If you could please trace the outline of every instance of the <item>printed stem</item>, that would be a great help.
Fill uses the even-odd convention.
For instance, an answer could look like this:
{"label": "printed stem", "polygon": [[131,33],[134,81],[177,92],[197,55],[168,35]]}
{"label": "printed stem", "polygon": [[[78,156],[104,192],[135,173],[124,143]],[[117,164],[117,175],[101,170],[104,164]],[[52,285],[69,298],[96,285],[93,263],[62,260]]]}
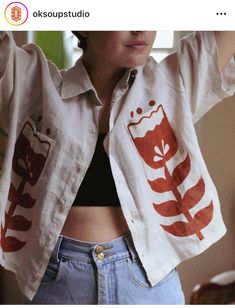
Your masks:
{"label": "printed stem", "polygon": [[[182,209],[181,203],[182,199],[182,198],[180,193],[178,189],[174,184],[173,178],[168,169],[166,164],[165,162],[164,168],[166,179],[168,182],[172,183],[172,191],[175,197],[178,202],[178,205],[181,213],[185,216],[189,223],[193,222],[193,218],[188,209],[186,212],[183,207]],[[204,237],[200,230],[195,230],[195,233],[199,239],[200,240],[204,239]]]}
{"label": "printed stem", "polygon": [[[24,190],[26,182],[27,181],[23,178],[16,193],[17,196],[22,194]],[[13,202],[15,203],[11,203],[9,210],[7,214],[8,217],[12,217],[16,208],[17,204],[17,202]],[[2,239],[0,239],[4,241],[8,227],[9,222],[8,219],[5,222],[5,223],[2,234]]]}

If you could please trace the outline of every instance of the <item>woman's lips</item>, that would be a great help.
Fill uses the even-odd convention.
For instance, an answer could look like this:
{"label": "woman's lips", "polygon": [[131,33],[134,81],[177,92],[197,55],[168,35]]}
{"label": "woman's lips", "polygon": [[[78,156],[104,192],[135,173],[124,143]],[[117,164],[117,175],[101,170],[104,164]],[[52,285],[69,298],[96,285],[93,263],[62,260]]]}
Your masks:
{"label": "woman's lips", "polygon": [[127,47],[138,48],[143,48],[147,46],[148,44],[144,41],[134,41],[129,43],[128,42],[125,46]]}

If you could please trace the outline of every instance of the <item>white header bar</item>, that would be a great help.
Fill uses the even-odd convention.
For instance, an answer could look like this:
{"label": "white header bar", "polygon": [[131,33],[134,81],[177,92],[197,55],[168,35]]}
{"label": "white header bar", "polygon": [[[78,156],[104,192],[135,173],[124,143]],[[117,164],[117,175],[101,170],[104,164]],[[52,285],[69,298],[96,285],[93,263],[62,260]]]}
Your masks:
{"label": "white header bar", "polygon": [[72,30],[172,30],[235,30],[235,0],[199,0],[195,1],[189,0],[125,0],[68,0],[64,1],[46,0],[0,0],[0,30]]}

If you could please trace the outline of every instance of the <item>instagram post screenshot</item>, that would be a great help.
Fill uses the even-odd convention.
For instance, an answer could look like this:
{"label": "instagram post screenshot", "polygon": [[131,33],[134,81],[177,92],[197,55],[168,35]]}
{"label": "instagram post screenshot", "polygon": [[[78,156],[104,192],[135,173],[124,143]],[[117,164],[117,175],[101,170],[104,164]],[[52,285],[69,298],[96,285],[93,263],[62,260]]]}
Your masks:
{"label": "instagram post screenshot", "polygon": [[216,1],[211,5],[200,0],[196,3],[182,0],[132,2],[99,0],[54,2],[31,0],[3,0],[0,4],[0,305],[157,305],[235,305],[235,89],[235,7],[230,0]]}

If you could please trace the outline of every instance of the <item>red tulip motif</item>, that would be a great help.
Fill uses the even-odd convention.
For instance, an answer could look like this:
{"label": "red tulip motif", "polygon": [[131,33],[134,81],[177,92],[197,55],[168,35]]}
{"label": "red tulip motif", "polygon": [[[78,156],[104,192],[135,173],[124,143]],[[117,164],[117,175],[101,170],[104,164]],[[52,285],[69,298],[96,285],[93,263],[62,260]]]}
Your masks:
{"label": "red tulip motif", "polygon": [[128,130],[133,141],[141,157],[147,165],[154,169],[163,168],[165,177],[157,178],[153,180],[148,180],[150,186],[152,190],[158,193],[172,192],[175,198],[159,204],[153,203],[154,208],[158,214],[164,217],[175,217],[182,214],[185,219],[178,220],[169,225],[161,225],[165,231],[175,236],[183,237],[192,235],[196,235],[199,240],[205,239],[201,231],[204,228],[210,223],[213,217],[213,201],[203,208],[200,209],[193,217],[189,210],[194,208],[202,198],[205,192],[205,183],[202,177],[199,178],[195,185],[187,189],[183,195],[178,188],[190,174],[190,158],[187,152],[182,162],[175,167],[172,173],[168,170],[167,162],[174,157],[178,150],[179,146],[176,136],[169,122],[162,105],[160,105],[148,115],[142,116],[137,122],[133,122],[128,125]]}
{"label": "red tulip motif", "polygon": [[139,153],[144,160],[146,164],[155,169],[163,167],[169,159],[173,157],[176,153],[178,149],[178,144],[174,133],[169,123],[162,106],[159,106],[156,110],[152,111],[150,115],[142,117],[139,121],[135,123],[131,123],[128,127],[134,143]]}
{"label": "red tulip motif", "polygon": [[12,181],[11,183],[8,198],[10,206],[7,212],[5,212],[5,221],[4,226],[1,224],[1,237],[0,242],[3,252],[10,252],[17,251],[23,248],[26,242],[20,240],[13,236],[7,235],[7,230],[23,231],[27,231],[31,228],[32,222],[27,219],[22,215],[14,214],[17,206],[29,209],[35,205],[36,199],[29,194],[24,192],[26,183],[27,183],[31,186],[35,186],[41,174],[50,150],[50,142],[41,140],[31,123],[28,120],[23,127],[15,144],[15,149],[13,159],[13,170],[20,180],[18,188],[17,189]]}

